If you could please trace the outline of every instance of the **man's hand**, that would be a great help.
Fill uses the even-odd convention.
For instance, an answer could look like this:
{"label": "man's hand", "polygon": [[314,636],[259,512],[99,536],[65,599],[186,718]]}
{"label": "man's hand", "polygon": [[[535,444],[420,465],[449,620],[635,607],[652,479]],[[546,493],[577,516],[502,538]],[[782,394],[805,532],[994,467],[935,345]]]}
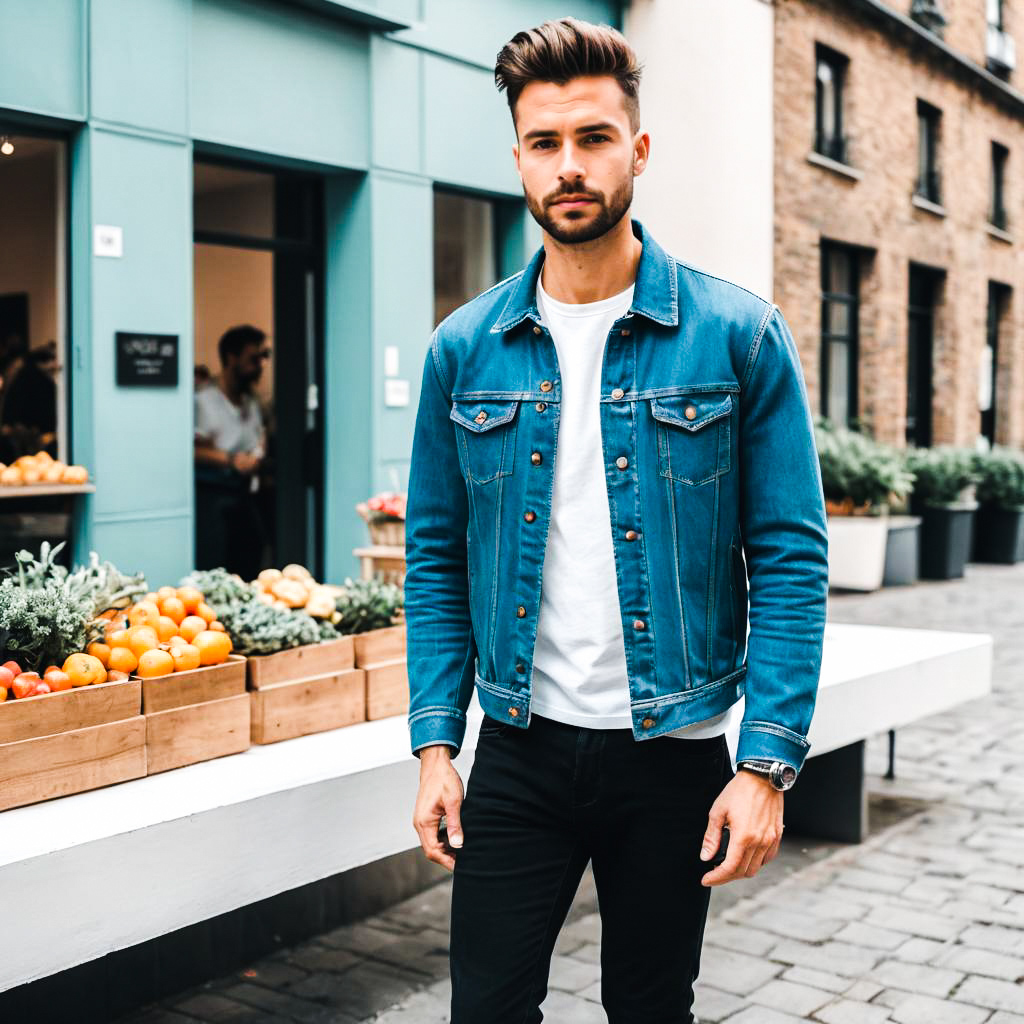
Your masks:
{"label": "man's hand", "polygon": [[238,453],[231,457],[231,463],[238,472],[244,475],[250,475],[258,469],[261,463],[261,458],[257,455],[249,453]]}
{"label": "man's hand", "polygon": [[464,791],[461,778],[451,762],[452,748],[445,744],[438,744],[420,749],[420,782],[413,822],[427,859],[441,864],[450,871],[454,870],[455,860],[453,855],[447,852],[437,834],[442,814],[446,816],[449,845],[456,848],[461,847],[463,840],[460,816]]}
{"label": "man's hand", "polygon": [[709,860],[718,848],[723,825],[729,826],[730,838],[725,861],[702,877],[703,886],[717,886],[742,877],[753,877],[763,865],[777,856],[782,834],[784,794],[774,789],[767,778],[745,770],[739,770],[719,795],[711,809],[700,856],[702,860]]}

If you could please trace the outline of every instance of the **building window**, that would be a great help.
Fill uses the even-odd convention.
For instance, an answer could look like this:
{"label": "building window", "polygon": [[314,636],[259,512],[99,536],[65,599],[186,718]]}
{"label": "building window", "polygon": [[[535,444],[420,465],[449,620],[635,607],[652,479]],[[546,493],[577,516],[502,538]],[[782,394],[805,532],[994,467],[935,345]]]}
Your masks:
{"label": "building window", "polygon": [[821,414],[837,425],[852,426],[858,415],[857,388],[859,279],[857,251],[850,247],[823,242],[821,248],[822,327],[821,366]]}
{"label": "building window", "polygon": [[938,150],[941,113],[938,109],[922,100],[918,100],[917,106],[919,131],[918,148],[918,176],[914,191],[917,195],[935,204],[941,204],[940,174],[938,167]]}
{"label": "building window", "polygon": [[818,43],[816,50],[816,98],[815,151],[824,156],[843,163],[848,163],[847,142],[844,132],[844,90],[848,59],[842,55]]}
{"label": "building window", "polygon": [[1004,5],[1002,0],[987,0],[986,9],[987,18],[986,39],[986,66],[989,71],[1004,80],[1008,80],[1016,65],[1015,39],[1006,31],[1004,21]]}
{"label": "building window", "polygon": [[911,18],[929,31],[941,38],[948,23],[940,0],[912,0],[911,7]]}
{"label": "building window", "polygon": [[496,204],[490,200],[458,193],[436,190],[434,194],[434,292],[435,300],[434,319],[435,325],[457,308],[494,284],[498,278],[498,233]]}
{"label": "building window", "polygon": [[1008,148],[993,141],[991,156],[991,198],[990,221],[995,227],[1005,230],[1008,224],[1005,205],[1005,194],[1006,166],[1009,154]]}
{"label": "building window", "polygon": [[1003,0],[987,0],[987,21],[990,26],[1001,31],[1004,31],[1003,12]]}
{"label": "building window", "polygon": [[980,432],[988,439],[990,445],[996,443],[997,397],[999,377],[998,369],[999,357],[1000,326],[1009,308],[1012,290],[1009,286],[990,280],[988,288],[987,327],[986,345],[982,351],[982,360],[979,377]]}

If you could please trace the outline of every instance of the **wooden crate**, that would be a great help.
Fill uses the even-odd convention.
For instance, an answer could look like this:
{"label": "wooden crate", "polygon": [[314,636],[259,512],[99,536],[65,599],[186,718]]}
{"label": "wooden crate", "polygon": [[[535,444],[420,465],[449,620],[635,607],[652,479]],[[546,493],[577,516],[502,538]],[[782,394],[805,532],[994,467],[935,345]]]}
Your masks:
{"label": "wooden crate", "polygon": [[405,656],[366,667],[366,719],[370,721],[405,713],[409,706],[409,688],[407,662]]}
{"label": "wooden crate", "polygon": [[341,673],[354,667],[354,645],[352,636],[344,636],[337,639],[298,647],[265,656],[251,656],[246,659],[249,689],[256,690],[276,684]]}
{"label": "wooden crate", "polygon": [[354,646],[354,663],[356,667],[366,667],[392,661],[400,658],[404,659],[406,654],[406,625],[403,624],[351,635]]}
{"label": "wooden crate", "polygon": [[0,810],[80,792],[146,775],[145,720],[140,713],[141,689],[138,679],[94,685],[0,704]]}
{"label": "wooden crate", "polygon": [[142,703],[146,727],[147,773],[152,774],[230,754],[242,752],[250,746],[250,718],[249,695],[246,690],[246,658],[232,654],[223,664],[142,680]]}
{"label": "wooden crate", "polygon": [[361,669],[350,668],[337,672],[331,672],[309,678],[262,685],[251,693],[251,741],[255,744],[266,744],[351,725],[365,720],[366,702],[365,672]]}

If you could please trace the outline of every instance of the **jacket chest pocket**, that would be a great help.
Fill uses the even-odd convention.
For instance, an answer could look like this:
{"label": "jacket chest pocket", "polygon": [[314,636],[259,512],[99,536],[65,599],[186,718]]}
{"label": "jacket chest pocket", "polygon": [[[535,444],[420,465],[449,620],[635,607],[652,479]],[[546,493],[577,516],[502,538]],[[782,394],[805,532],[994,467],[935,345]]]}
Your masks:
{"label": "jacket chest pocket", "polygon": [[516,433],[518,424],[517,413],[520,403],[519,399],[455,399],[449,416],[458,426],[458,438],[460,455],[467,476],[476,483],[486,483],[510,474],[513,470]]}
{"label": "jacket chest pocket", "polygon": [[651,398],[650,407],[656,426],[660,475],[690,485],[701,484],[731,470],[731,413],[734,400],[729,392],[704,392]]}

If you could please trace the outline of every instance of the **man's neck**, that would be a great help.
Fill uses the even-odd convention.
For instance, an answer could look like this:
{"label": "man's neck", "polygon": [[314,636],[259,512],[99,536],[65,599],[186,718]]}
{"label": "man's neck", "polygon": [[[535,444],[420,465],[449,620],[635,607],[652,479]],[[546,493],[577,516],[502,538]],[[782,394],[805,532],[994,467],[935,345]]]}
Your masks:
{"label": "man's neck", "polygon": [[221,374],[220,387],[227,398],[236,406],[240,406],[247,391],[234,377]]}
{"label": "man's neck", "polygon": [[598,301],[620,293],[634,283],[643,245],[632,232],[630,216],[627,212],[613,229],[599,238],[589,242],[574,244],[561,243],[545,231],[544,236],[545,260],[542,268],[541,283],[546,293],[556,300],[573,304],[580,304]]}

